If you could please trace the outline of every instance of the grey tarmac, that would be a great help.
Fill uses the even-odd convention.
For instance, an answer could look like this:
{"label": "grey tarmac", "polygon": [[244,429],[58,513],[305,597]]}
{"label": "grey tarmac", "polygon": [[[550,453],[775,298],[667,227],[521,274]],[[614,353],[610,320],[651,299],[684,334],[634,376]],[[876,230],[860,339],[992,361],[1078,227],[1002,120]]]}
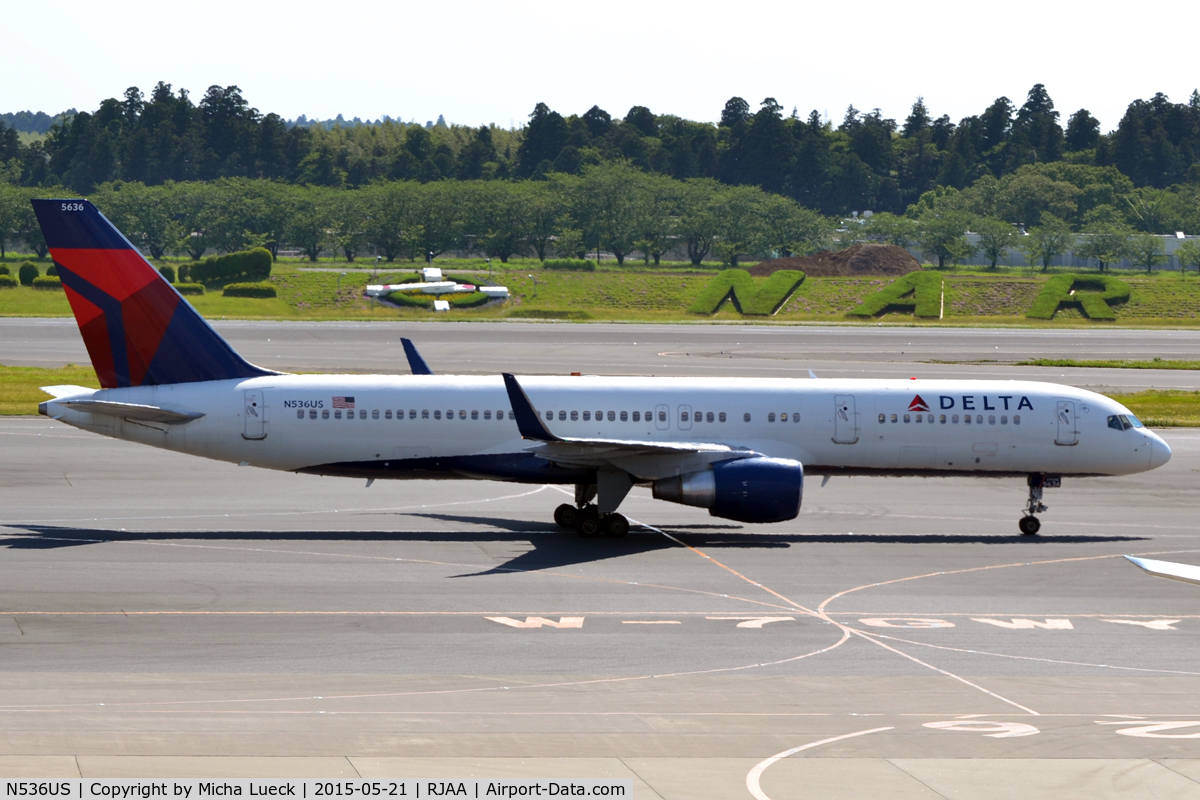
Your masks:
{"label": "grey tarmac", "polygon": [[[1099,391],[1131,392],[1154,387],[1200,390],[1200,374],[1194,371],[1018,367],[1005,363],[1038,358],[1111,359],[1195,359],[1200,351],[1200,330],[1090,329],[1020,329],[821,325],[650,324],[312,322],[213,320],[212,324],[244,357],[261,366],[288,371],[388,373],[409,371],[398,339],[411,337],[435,373],[494,374],[502,370],[523,374],[570,374],[702,376],[807,377],[810,368],[820,377],[863,378],[1024,379],[1062,382]],[[88,363],[88,357],[73,319],[0,319],[0,364],[49,367]]]}
{"label": "grey tarmac", "polygon": [[[241,468],[109,440],[34,417],[0,421],[0,777],[283,777],[604,780],[628,783],[635,798],[918,798],[1196,797],[1200,790],[1200,590],[1148,577],[1120,557],[1126,553],[1200,564],[1193,498],[1200,465],[1200,431],[1164,430],[1175,457],[1161,470],[1128,478],[1069,480],[1048,494],[1042,536],[1015,535],[1024,489],[1020,480],[836,478],[808,483],[801,517],[783,525],[743,525],[651,499],[637,488],[622,510],[638,523],[625,540],[582,540],[553,526],[549,513],[566,496],[556,487],[466,482],[361,482]],[[624,326],[480,326],[474,325],[289,327],[289,359],[300,361],[303,335],[323,342],[311,369],[342,347],[353,369],[371,369],[380,348],[403,364],[396,337],[414,334],[434,369],[468,372],[470,333],[486,340],[485,359],[516,353],[529,372],[565,371],[573,348],[585,372],[649,371],[629,351],[645,337],[664,353],[700,327]],[[767,328],[755,356],[720,365],[721,374],[768,374],[776,360],[792,372],[809,369],[797,342],[789,359],[767,359]],[[865,342],[860,333],[832,329],[829,368]],[[933,366],[858,355],[863,369],[884,371]],[[263,361],[245,339],[250,323],[220,323],[236,347]],[[895,354],[916,330],[882,330],[880,352]],[[16,352],[15,329],[0,325],[0,353]],[[719,358],[683,356],[677,375]],[[30,341],[61,342],[47,328],[30,332]],[[1077,356],[1086,357],[1118,347],[1116,338]],[[1158,348],[1129,356],[1185,357]],[[532,368],[539,352],[551,366]]]}

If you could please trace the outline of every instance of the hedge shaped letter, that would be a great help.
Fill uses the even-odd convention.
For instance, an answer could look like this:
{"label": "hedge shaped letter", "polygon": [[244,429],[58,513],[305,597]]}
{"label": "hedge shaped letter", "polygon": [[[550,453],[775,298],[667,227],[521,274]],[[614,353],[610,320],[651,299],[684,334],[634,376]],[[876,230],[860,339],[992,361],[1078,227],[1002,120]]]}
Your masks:
{"label": "hedge shaped letter", "polygon": [[1082,276],[1071,274],[1053,276],[1044,285],[1026,316],[1031,319],[1051,320],[1062,305],[1078,305],[1086,317],[1095,320],[1116,320],[1116,314],[1111,307],[1112,303],[1128,301],[1131,287],[1123,281],[1109,276]]}
{"label": "hedge shaped letter", "polygon": [[940,318],[942,305],[942,275],[935,273],[913,272],[898,279],[882,290],[865,298],[861,304],[848,312],[846,316],[871,317],[881,314],[890,309],[903,309],[912,308],[916,317],[927,318]]}
{"label": "hedge shaped letter", "polygon": [[793,270],[780,270],[770,275],[760,288],[755,287],[754,281],[745,269],[729,269],[721,272],[707,285],[689,308],[689,313],[714,314],[727,299],[731,300],[739,312],[746,315],[771,315],[786,301],[805,279],[804,272]]}

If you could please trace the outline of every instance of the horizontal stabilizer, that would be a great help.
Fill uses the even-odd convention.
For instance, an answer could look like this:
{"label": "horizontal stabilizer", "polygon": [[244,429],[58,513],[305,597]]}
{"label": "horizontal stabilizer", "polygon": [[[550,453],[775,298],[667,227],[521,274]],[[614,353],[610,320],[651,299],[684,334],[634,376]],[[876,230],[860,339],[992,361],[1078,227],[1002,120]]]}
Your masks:
{"label": "horizontal stabilizer", "polygon": [[202,412],[179,412],[155,406],[99,400],[82,399],[61,401],[57,404],[78,411],[96,414],[104,414],[137,421],[154,422],[172,425],[186,423],[205,416]]}
{"label": "horizontal stabilizer", "polygon": [[1151,575],[1200,585],[1200,566],[1126,556],[1125,557],[1130,561],[1147,573]]}
{"label": "horizontal stabilizer", "polygon": [[93,394],[96,390],[91,388],[74,385],[55,385],[39,387],[41,391],[45,392],[55,398],[65,397],[77,395],[88,395]]}

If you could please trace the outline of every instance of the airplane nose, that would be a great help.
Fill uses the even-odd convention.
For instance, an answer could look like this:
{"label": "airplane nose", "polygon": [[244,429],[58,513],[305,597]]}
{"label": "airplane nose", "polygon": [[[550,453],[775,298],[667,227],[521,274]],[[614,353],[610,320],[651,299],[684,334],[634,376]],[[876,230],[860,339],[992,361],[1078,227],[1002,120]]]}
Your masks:
{"label": "airplane nose", "polygon": [[1150,469],[1154,469],[1163,466],[1170,460],[1172,453],[1171,449],[1167,443],[1159,436],[1152,434],[1153,438],[1151,442]]}

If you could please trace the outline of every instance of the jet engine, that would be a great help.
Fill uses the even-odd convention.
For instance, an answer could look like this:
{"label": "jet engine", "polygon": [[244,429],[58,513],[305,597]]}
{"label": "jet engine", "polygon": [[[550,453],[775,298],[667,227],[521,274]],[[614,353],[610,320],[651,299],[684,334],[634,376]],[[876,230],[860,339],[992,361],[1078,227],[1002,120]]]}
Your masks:
{"label": "jet engine", "polygon": [[799,461],[762,457],[755,457],[715,463],[705,471],[654,481],[652,485],[653,496],[657,499],[710,509],[710,515],[743,522],[760,523],[779,522],[796,518],[801,505],[803,484],[803,467]]}

